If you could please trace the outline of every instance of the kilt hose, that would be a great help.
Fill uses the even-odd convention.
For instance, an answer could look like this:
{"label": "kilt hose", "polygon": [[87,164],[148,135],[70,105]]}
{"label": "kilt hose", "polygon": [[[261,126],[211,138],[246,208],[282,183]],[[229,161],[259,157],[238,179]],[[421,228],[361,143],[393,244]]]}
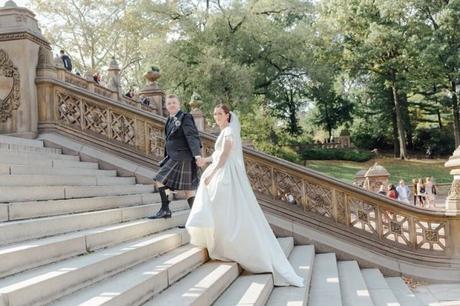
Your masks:
{"label": "kilt hose", "polygon": [[199,183],[198,169],[194,160],[182,161],[176,161],[169,158],[165,163],[159,170],[157,174],[153,179],[161,183],[167,187],[172,190],[197,190]]}

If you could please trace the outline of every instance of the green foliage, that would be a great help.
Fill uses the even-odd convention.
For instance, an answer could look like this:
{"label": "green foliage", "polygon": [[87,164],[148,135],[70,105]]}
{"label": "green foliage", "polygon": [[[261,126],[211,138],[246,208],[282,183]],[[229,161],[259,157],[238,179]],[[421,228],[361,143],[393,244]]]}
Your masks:
{"label": "green foliage", "polygon": [[453,152],[455,150],[454,139],[451,129],[445,128],[441,130],[437,128],[420,128],[415,131],[414,140],[414,144],[417,150],[424,152],[429,146],[431,152],[435,155],[450,156]]}
{"label": "green foliage", "polygon": [[304,149],[300,154],[304,160],[347,160],[351,161],[362,162],[367,161],[375,157],[375,154],[369,151],[365,151],[348,149]]}
{"label": "green foliage", "polygon": [[456,142],[460,142],[460,125],[456,87],[460,78],[460,0],[438,1],[414,0],[331,0],[311,1],[307,0],[211,1],[190,0],[162,1],[141,0],[137,1],[113,0],[99,2],[82,0],[68,1],[32,0],[34,10],[48,21],[40,24],[52,45],[68,50],[79,72],[105,69],[111,56],[115,56],[122,69],[121,73],[124,84],[138,88],[144,87],[143,73],[154,63],[161,67],[160,87],[169,93],[178,94],[186,103],[195,91],[202,97],[204,114],[211,120],[213,105],[224,102],[241,113],[244,137],[251,140],[258,149],[297,161],[296,153],[282,147],[311,143],[319,128],[333,135],[344,126],[349,126],[353,143],[362,149],[388,149],[408,146],[423,151],[429,144],[435,153],[448,154],[452,147],[450,134],[457,134]]}

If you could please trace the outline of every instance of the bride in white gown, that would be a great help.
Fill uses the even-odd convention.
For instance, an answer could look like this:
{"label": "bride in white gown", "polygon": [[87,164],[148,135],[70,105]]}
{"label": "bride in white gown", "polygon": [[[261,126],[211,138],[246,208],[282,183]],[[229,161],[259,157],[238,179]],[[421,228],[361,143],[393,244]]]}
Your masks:
{"label": "bride in white gown", "polygon": [[284,254],[261,209],[254,194],[245,170],[240,133],[240,124],[237,116],[224,105],[219,105],[214,110],[214,118],[221,129],[220,134],[215,144],[215,150],[211,157],[198,159],[197,164],[202,167],[207,161],[212,163],[203,173],[186,226],[191,238],[191,243],[208,249],[209,256],[213,259],[238,262],[245,270],[254,273],[273,273],[275,286],[286,286],[290,285],[304,287],[303,279],[297,275]]}

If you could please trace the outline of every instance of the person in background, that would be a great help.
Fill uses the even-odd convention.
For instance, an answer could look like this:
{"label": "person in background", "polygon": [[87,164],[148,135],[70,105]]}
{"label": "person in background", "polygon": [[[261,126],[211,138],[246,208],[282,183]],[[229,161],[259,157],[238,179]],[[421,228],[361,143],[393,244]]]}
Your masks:
{"label": "person in background", "polygon": [[126,97],[132,99],[134,96],[134,90],[135,89],[131,88],[129,90],[125,95]]}
{"label": "person in background", "polygon": [[398,197],[397,200],[404,203],[408,204],[410,203],[409,201],[410,191],[407,185],[406,186],[404,180],[400,179],[399,184],[396,188],[396,192],[398,193]]}
{"label": "person in background", "polygon": [[417,183],[416,185],[417,191],[417,195],[420,202],[420,207],[424,207],[425,203],[426,189],[424,184],[422,178],[419,178]]}
{"label": "person in background", "polygon": [[93,75],[93,80],[98,84],[100,84],[102,79],[100,74],[101,73],[97,72]]}
{"label": "person in background", "polygon": [[417,204],[417,181],[414,177],[414,179],[412,179],[412,187],[413,201],[413,205],[416,206]]}
{"label": "person in background", "polygon": [[396,200],[398,198],[398,194],[394,185],[392,184],[391,183],[388,187],[388,189],[387,196],[392,199]]}
{"label": "person in background", "polygon": [[72,63],[70,57],[67,55],[66,55],[64,50],[60,50],[60,57],[63,62],[64,67],[67,71],[71,72],[72,70]]}
{"label": "person in background", "polygon": [[435,197],[434,199],[433,188],[433,183],[431,177],[426,177],[425,182],[425,193],[426,197],[425,197],[427,205],[427,208],[433,208],[435,207],[434,203]]}

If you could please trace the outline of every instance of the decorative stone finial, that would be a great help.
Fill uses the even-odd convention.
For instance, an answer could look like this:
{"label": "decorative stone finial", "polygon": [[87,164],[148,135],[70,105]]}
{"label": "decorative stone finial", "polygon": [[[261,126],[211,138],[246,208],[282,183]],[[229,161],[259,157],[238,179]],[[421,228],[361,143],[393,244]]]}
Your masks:
{"label": "decorative stone finial", "polygon": [[119,65],[115,58],[115,56],[113,56],[109,65],[109,69],[107,70],[120,70]]}
{"label": "decorative stone finial", "polygon": [[157,88],[158,88],[158,85],[156,81],[161,76],[160,69],[156,66],[151,66],[151,70],[149,71],[144,74],[144,78],[148,80],[148,87],[152,89]]}
{"label": "decorative stone finial", "polygon": [[191,99],[189,103],[190,107],[191,107],[192,111],[196,110],[200,110],[199,109],[203,103],[201,96],[198,93],[194,92],[192,93]]}
{"label": "decorative stone finial", "polygon": [[18,7],[16,3],[14,1],[10,0],[6,2],[4,6],[4,8],[16,8]]}

